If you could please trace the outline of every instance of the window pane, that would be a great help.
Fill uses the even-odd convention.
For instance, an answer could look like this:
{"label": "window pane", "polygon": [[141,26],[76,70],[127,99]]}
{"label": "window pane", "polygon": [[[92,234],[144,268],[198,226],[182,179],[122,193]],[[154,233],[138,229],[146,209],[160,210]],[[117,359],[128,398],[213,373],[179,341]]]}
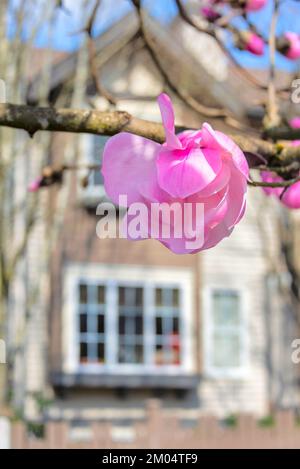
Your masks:
{"label": "window pane", "polygon": [[142,335],[143,333],[143,317],[141,316],[136,316],[135,321],[135,331],[136,335]]}
{"label": "window pane", "polygon": [[88,354],[87,349],[88,351],[87,344],[88,343],[80,343],[80,362],[84,363],[87,362],[87,358]]}
{"label": "window pane", "polygon": [[80,333],[86,333],[87,331],[87,315],[85,314],[80,314]]}
{"label": "window pane", "polygon": [[99,338],[98,334],[105,334],[105,318],[103,304],[105,300],[105,286],[94,283],[84,284],[82,281],[78,286],[80,302],[78,320],[78,332],[81,334],[79,347],[80,363],[99,363],[104,361],[104,355],[105,343],[98,344]]}
{"label": "window pane", "polygon": [[104,304],[105,302],[105,292],[104,294],[105,289],[104,286],[98,286],[97,289],[97,300],[98,304]]}
{"label": "window pane", "polygon": [[233,292],[214,292],[213,301],[213,311],[214,321],[215,327],[230,326],[238,326],[240,321],[240,316],[239,312],[240,308],[239,301],[239,297],[237,293]]}
{"label": "window pane", "polygon": [[139,287],[118,287],[119,299],[119,317],[118,321],[119,325],[119,363],[142,363],[144,354],[143,347],[143,288]]}
{"label": "window pane", "polygon": [[163,290],[163,305],[166,306],[173,306],[173,290],[168,288]]}
{"label": "window pane", "polygon": [[134,345],[122,345],[119,350],[119,362],[122,363],[127,363],[131,364],[140,363],[137,361],[136,350],[136,346]]}
{"label": "window pane", "polygon": [[173,333],[174,333],[178,334],[179,332],[179,319],[178,317],[174,317],[173,320]]}
{"label": "window pane", "polygon": [[155,326],[156,342],[155,357],[154,359],[156,364],[161,365],[180,365],[180,326],[179,322],[180,292],[178,288],[157,288],[155,292],[156,308]]}
{"label": "window pane", "polygon": [[118,292],[119,290],[119,305],[121,306],[125,305],[125,288],[123,287],[119,287]]}
{"label": "window pane", "polygon": [[179,290],[177,289],[173,289],[173,306],[175,307],[179,307]]}
{"label": "window pane", "polygon": [[98,343],[97,350],[97,354],[98,362],[103,363],[105,362],[105,345],[102,343]]}
{"label": "window pane", "polygon": [[156,317],[156,335],[162,335],[162,318],[160,317]]}
{"label": "window pane", "polygon": [[155,292],[156,304],[156,306],[162,306],[162,290],[161,288],[157,288]]}
{"label": "window pane", "polygon": [[143,289],[141,288],[137,288],[136,291],[136,305],[138,306],[142,306],[143,304]]}
{"label": "window pane", "polygon": [[104,333],[105,331],[105,319],[103,315],[98,315],[97,322],[97,332],[100,333]]}
{"label": "window pane", "polygon": [[143,363],[144,359],[143,354],[143,346],[138,344],[138,345],[135,346],[135,355],[136,363],[140,363],[139,364]]}
{"label": "window pane", "polygon": [[213,366],[220,368],[227,368],[238,367],[241,365],[240,360],[241,350],[241,346],[240,339],[238,333],[232,333],[225,335],[221,333],[215,333],[213,337],[213,358],[212,362]]}
{"label": "window pane", "polygon": [[164,359],[163,346],[161,344],[157,344],[156,346],[155,355],[155,363],[156,365],[160,365],[164,364]]}
{"label": "window pane", "polygon": [[119,316],[119,333],[120,335],[124,335],[125,333],[125,317],[123,316]]}
{"label": "window pane", "polygon": [[81,283],[79,287],[80,297],[80,303],[84,303],[83,304],[87,303],[87,285],[82,284]]}

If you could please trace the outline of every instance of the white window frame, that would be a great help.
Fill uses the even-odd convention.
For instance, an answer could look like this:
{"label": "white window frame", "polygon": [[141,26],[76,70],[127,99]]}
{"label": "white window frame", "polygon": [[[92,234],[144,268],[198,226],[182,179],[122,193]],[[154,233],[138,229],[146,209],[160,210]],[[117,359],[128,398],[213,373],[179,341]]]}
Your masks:
{"label": "white window frame", "polygon": [[[212,285],[214,286],[205,287],[203,291],[203,328],[202,333],[204,357],[204,372],[206,377],[220,379],[244,379],[248,377],[249,373],[249,337],[248,308],[249,304],[248,297],[248,293],[247,289],[221,285]],[[241,330],[241,365],[238,367],[216,367],[211,363],[213,342],[213,334],[214,330],[213,319],[213,296],[216,291],[232,292],[238,295],[240,300],[240,306],[241,322],[240,326]]]}
{"label": "white window frame", "polygon": [[[81,201],[87,206],[94,206],[104,200],[104,201],[108,200],[105,191],[103,184],[96,185],[88,183],[87,187],[82,187],[80,183],[83,177],[87,176],[87,170],[83,169],[78,172],[78,182],[79,196]],[[92,157],[92,139],[96,136],[92,134],[82,134],[79,139],[80,157],[80,162],[83,164],[98,164]],[[99,166],[100,164],[100,154],[99,156]]]}
{"label": "white window frame", "polygon": [[[193,275],[190,270],[181,268],[171,269],[134,266],[115,266],[100,264],[70,264],[65,269],[64,277],[63,328],[62,336],[63,344],[63,373],[102,374],[148,374],[163,375],[167,373],[171,375],[183,374],[187,375],[195,373],[195,364],[193,350],[195,350],[194,340],[193,313],[194,308],[193,299]],[[110,296],[108,303],[115,306],[106,317],[106,334],[108,334],[107,363],[103,364],[97,363],[80,364],[79,359],[79,335],[77,318],[78,310],[78,285],[80,281],[87,282],[102,282],[107,286],[106,294]],[[180,319],[181,323],[180,333],[181,341],[181,365],[157,365],[150,362],[151,347],[155,338],[154,311],[154,302],[149,300],[154,291],[154,287],[179,288],[181,301],[180,309],[181,313]],[[145,303],[144,330],[153,332],[145,334],[144,348],[146,361],[142,364],[127,364],[117,363],[118,335],[117,318],[118,320],[117,287],[120,283],[123,286],[140,286],[144,287]]]}

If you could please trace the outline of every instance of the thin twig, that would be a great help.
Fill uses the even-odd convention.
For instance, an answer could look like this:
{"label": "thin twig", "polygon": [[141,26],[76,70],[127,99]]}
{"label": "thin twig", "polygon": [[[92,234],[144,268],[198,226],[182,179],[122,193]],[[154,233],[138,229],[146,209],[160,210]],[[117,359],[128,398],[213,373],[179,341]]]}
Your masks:
{"label": "thin twig", "polygon": [[215,39],[222,50],[229,58],[236,68],[239,73],[245,78],[253,85],[259,88],[266,90],[267,88],[242,66],[239,63],[226,47],[223,42],[220,38],[216,30],[212,27],[204,28],[198,25],[187,13],[181,1],[182,0],[176,0],[176,2],[180,16],[186,22],[201,33],[205,33],[209,35]]}
{"label": "thin twig", "polygon": [[[124,111],[115,111],[105,112],[97,110],[75,109],[66,108],[58,109],[51,107],[38,107],[26,105],[0,104],[0,126],[3,126],[26,130],[31,137],[38,131],[52,131],[78,133],[87,133],[91,134],[111,136],[123,131],[129,132],[162,143],[165,141],[164,127],[159,123],[153,122],[142,119],[136,118]],[[294,159],[300,161],[300,147],[280,146],[258,138],[248,137],[237,133],[230,136],[244,152],[260,155],[267,160],[271,158],[277,159],[280,165],[284,160],[283,155],[289,158],[290,162]],[[176,133],[189,128],[183,126],[176,127]]]}
{"label": "thin twig", "polygon": [[214,108],[206,106],[200,103],[191,96],[189,95],[183,90],[176,86],[173,80],[171,80],[167,72],[166,72],[156,54],[155,48],[153,46],[154,39],[150,39],[149,35],[146,30],[141,7],[140,0],[132,0],[140,20],[140,30],[142,38],[143,38],[148,51],[156,67],[167,84],[172,91],[185,103],[192,109],[203,116],[212,118],[221,118],[225,120],[229,126],[242,130],[248,130],[248,128],[242,124],[229,114],[227,110],[223,108]]}
{"label": "thin twig", "polygon": [[89,66],[91,75],[96,90],[99,96],[102,96],[106,98],[111,105],[116,105],[116,99],[112,95],[102,84],[100,80],[99,72],[97,68],[96,57],[96,50],[94,41],[93,36],[93,31],[94,23],[96,19],[97,13],[101,3],[101,0],[96,0],[95,4],[93,8],[90,16],[84,29],[88,36],[88,44]]}
{"label": "thin twig", "polygon": [[265,127],[271,127],[278,126],[280,122],[279,110],[277,101],[275,79],[276,81],[276,29],[278,20],[279,6],[279,0],[274,0],[274,6],[270,28],[269,39],[269,58],[270,62],[269,69],[268,99],[267,110],[267,114],[264,123]]}
{"label": "thin twig", "polygon": [[287,188],[296,183],[300,181],[300,176],[296,177],[298,178],[294,178],[289,180],[278,182],[268,182],[249,180],[248,183],[250,186],[259,187],[281,188]]}

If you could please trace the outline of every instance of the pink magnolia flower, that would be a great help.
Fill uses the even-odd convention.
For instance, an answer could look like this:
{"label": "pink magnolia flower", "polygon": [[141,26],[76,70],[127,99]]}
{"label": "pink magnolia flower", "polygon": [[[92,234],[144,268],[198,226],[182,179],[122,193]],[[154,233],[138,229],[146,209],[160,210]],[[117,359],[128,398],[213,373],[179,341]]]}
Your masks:
{"label": "pink magnolia flower", "polygon": [[37,178],[37,179],[31,182],[28,187],[28,191],[31,192],[36,192],[40,189],[42,180],[42,178]]}
{"label": "pink magnolia flower", "polygon": [[292,60],[295,60],[300,58],[300,35],[294,32],[287,32],[283,35],[288,41],[289,45],[288,50],[284,51],[284,55],[288,58]]}
{"label": "pink magnolia flower", "polygon": [[253,11],[257,11],[261,9],[266,5],[268,0],[247,0],[246,3],[246,10],[250,12]]}
{"label": "pink magnolia flower", "polygon": [[[163,145],[142,137],[123,132],[111,138],[104,147],[102,171],[106,192],[113,202],[119,204],[119,196],[126,195],[128,200],[127,207],[136,202],[142,202],[151,208],[151,203],[170,204],[177,201],[184,211],[184,203],[194,205],[201,203],[204,208],[204,238],[201,245],[198,249],[187,248],[187,242],[192,239],[185,231],[181,238],[172,235],[167,239],[159,233],[155,238],[175,253],[182,254],[196,252],[213,247],[230,234],[244,214],[246,202],[247,179],[249,170],[245,156],[238,146],[228,137],[222,133],[213,130],[209,124],[203,124],[202,130],[194,131],[190,130],[175,135],[174,114],[171,99],[165,94],[161,94],[158,99],[167,141]],[[188,231],[199,223],[193,210]],[[147,219],[143,228],[145,233],[140,239],[150,236]],[[195,233],[194,240],[198,239],[202,233]]]}
{"label": "pink magnolia flower", "polygon": [[[281,203],[287,207],[292,209],[296,209],[300,208],[300,181],[291,186],[286,189],[281,187],[276,188],[268,187],[263,187],[264,192],[269,196],[274,196],[280,199]],[[281,182],[284,180],[279,176],[271,172],[267,171],[261,171],[261,178],[263,182],[273,183],[274,182]]]}
{"label": "pink magnolia flower", "polygon": [[264,54],[265,43],[264,43],[263,39],[256,34],[254,33],[249,32],[245,37],[245,49],[250,52],[256,55],[260,56]]}
{"label": "pink magnolia flower", "polygon": [[297,117],[292,118],[289,122],[290,127],[294,129],[300,129],[300,117],[297,116]]}

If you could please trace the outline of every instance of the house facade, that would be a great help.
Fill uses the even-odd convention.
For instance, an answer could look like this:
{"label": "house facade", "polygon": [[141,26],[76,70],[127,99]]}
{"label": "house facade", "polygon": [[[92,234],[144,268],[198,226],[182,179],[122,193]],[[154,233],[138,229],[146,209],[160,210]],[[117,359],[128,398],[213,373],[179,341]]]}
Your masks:
{"label": "house facade", "polygon": [[[257,189],[249,189],[248,206],[245,216],[230,237],[211,250],[194,255],[175,255],[155,240],[133,242],[122,238],[104,237],[99,224],[101,216],[97,206],[108,201],[99,170],[89,173],[87,184],[81,185],[87,174],[85,169],[68,175],[63,188],[51,187],[46,205],[52,209],[60,208],[56,238],[50,254],[42,247],[50,235],[53,219],[52,213],[35,231],[28,250],[28,258],[34,278],[36,258],[42,256],[49,261],[50,268],[45,271],[44,298],[29,318],[29,331],[25,349],[14,376],[16,387],[21,375],[23,386],[18,398],[27,420],[95,421],[100,420],[113,421],[143,419],[147,400],[155,396],[161,399],[163,408],[172,415],[192,419],[206,414],[223,418],[232,414],[247,413],[259,416],[267,415],[273,407],[295,408],[298,404],[297,378],[298,370],[291,360],[291,342],[298,334],[294,320],[284,309],[271,259],[276,261],[280,250],[276,227],[277,208]],[[100,51],[102,81],[118,99],[118,108],[126,110],[138,117],[159,122],[160,118],[155,98],[162,90],[161,80],[148,56],[135,37],[135,23],[124,23],[121,37],[113,30],[100,41],[106,48]],[[77,136],[54,134],[50,143],[50,162],[67,161],[70,147],[75,148],[78,163],[99,164],[107,137],[87,135]],[[224,81],[215,86],[208,86],[207,99],[224,104],[232,91],[226,82],[226,69],[221,65]],[[178,123],[195,127],[200,125],[199,118],[183,104],[175,100]],[[72,76],[73,58],[68,56],[55,69],[54,88]],[[161,38],[166,60],[173,60],[168,54],[168,44]],[[241,115],[245,106],[236,97],[235,107]],[[208,76],[211,72],[210,67],[198,62]],[[121,210],[116,210],[116,224],[123,214]],[[103,100],[95,98],[94,102],[99,107],[103,106]],[[49,402],[41,407],[41,396]],[[196,60],[191,52],[187,62]]]}

